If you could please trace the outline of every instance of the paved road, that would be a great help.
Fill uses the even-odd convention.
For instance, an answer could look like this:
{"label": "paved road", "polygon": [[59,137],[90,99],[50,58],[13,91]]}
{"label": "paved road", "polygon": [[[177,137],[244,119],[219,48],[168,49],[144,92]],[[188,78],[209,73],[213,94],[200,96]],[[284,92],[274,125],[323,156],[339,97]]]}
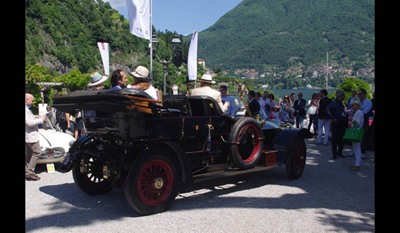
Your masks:
{"label": "paved road", "polygon": [[[26,181],[26,232],[58,232],[63,229],[72,232],[228,232],[325,232],[331,231],[346,232],[375,232],[375,213],[374,190],[375,169],[373,161],[369,158],[362,161],[362,169],[357,172],[348,172],[348,167],[354,163],[354,157],[331,160],[330,146],[317,145],[315,139],[307,139],[307,164],[303,174],[298,180],[287,180],[284,166],[269,170],[216,180],[199,183],[194,191],[182,193],[178,196],[170,210],[163,213],[150,216],[140,216],[130,208],[125,199],[123,191],[115,190],[103,196],[90,196],[80,191],[74,183],[71,173],[40,173],[41,181]],[[351,154],[351,144],[345,146],[345,154]],[[367,151],[367,157],[375,156],[373,151]]]}

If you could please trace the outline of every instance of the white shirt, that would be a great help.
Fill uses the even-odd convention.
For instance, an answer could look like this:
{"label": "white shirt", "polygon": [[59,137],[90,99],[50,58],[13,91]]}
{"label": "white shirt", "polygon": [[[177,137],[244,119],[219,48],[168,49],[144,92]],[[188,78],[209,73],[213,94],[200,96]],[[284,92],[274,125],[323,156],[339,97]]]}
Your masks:
{"label": "white shirt", "polygon": [[[360,110],[362,109],[360,109],[356,111],[352,119],[352,121],[356,121],[359,124],[356,126],[362,128],[364,123],[364,115],[362,111]],[[354,127],[354,124],[352,124],[352,127]]]}
{"label": "white shirt", "polygon": [[151,84],[150,86],[147,90],[143,91],[150,95],[151,98],[157,100],[158,100],[158,97],[155,89]]}
{"label": "white shirt", "polygon": [[219,105],[222,111],[225,112],[228,108],[227,106],[222,103],[221,94],[219,91],[215,90],[208,86],[206,86],[202,87],[196,88],[192,90],[191,95],[202,95],[209,96],[215,99]]}
{"label": "white shirt", "polygon": [[[155,88],[151,85],[150,85],[149,89],[145,90],[144,92],[145,92],[150,95],[151,98],[157,100],[158,100],[158,96]],[[127,88],[132,88],[132,86],[133,85],[129,84],[128,83]]]}

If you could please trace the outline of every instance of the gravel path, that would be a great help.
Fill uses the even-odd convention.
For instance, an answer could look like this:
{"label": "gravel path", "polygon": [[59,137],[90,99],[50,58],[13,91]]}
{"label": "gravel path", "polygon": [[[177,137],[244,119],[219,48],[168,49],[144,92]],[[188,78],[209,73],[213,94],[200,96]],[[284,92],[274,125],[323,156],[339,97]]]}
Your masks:
{"label": "gravel path", "polygon": [[[375,168],[372,159],[374,151],[367,151],[367,159],[362,161],[361,171],[349,172],[348,167],[354,163],[354,157],[342,158],[331,160],[330,146],[317,145],[315,139],[307,139],[307,164],[302,176],[296,180],[287,180],[284,166],[269,170],[197,183],[194,191],[180,193],[169,211],[149,216],[141,216],[131,209],[125,199],[123,191],[115,190],[103,196],[90,196],[82,192],[74,183],[71,173],[40,173],[41,181],[26,181],[26,232],[58,232],[63,229],[72,232],[243,232],[325,232],[331,231],[344,232],[374,232],[375,226]],[[345,146],[344,154],[351,154],[351,143]]]}

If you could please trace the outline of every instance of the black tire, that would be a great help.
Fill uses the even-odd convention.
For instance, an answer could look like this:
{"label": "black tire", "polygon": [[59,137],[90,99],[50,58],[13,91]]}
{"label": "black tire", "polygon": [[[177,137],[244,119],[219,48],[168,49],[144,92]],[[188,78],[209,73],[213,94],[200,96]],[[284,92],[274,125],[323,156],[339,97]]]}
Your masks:
{"label": "black tire", "polygon": [[230,136],[230,155],[233,162],[238,168],[243,169],[250,169],[255,167],[261,157],[263,145],[263,133],[259,124],[256,120],[250,117],[244,117],[235,123],[231,131]]}
{"label": "black tire", "polygon": [[300,177],[301,176],[305,166],[306,160],[306,146],[303,138],[297,135],[295,135],[289,145],[288,152],[287,151],[288,155],[286,162],[286,170],[287,176],[291,179],[296,179]]}
{"label": "black tire", "polygon": [[112,190],[112,184],[107,180],[103,178],[103,172],[102,174],[103,165],[94,157],[87,156],[86,158],[88,163],[87,170],[89,171],[86,173],[80,173],[80,159],[75,163],[72,170],[73,176],[75,182],[81,190],[88,194],[93,195],[99,195],[107,193]]}
{"label": "black tire", "polygon": [[178,180],[179,182],[176,166],[172,160],[161,150],[153,150],[145,154],[139,162],[135,165],[128,178],[129,179],[125,187],[124,191],[127,201],[134,210],[143,215],[148,215],[162,212],[170,208],[178,192]]}

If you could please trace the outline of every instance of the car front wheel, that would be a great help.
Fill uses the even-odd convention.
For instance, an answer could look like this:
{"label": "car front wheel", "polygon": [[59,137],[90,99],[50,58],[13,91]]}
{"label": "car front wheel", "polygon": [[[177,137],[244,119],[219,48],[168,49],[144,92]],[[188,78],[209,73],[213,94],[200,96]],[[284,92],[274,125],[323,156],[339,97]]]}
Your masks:
{"label": "car front wheel", "polygon": [[288,152],[288,156],[286,162],[286,172],[289,178],[292,179],[296,179],[300,177],[301,176],[305,166],[306,160],[306,146],[303,138],[297,135],[295,135],[292,139],[291,143],[289,145]]}
{"label": "car front wheel", "polygon": [[259,124],[255,119],[248,117],[244,117],[235,123],[231,131],[230,138],[230,153],[232,160],[235,165],[241,169],[250,169],[256,166],[261,157],[263,145],[263,133]]}

